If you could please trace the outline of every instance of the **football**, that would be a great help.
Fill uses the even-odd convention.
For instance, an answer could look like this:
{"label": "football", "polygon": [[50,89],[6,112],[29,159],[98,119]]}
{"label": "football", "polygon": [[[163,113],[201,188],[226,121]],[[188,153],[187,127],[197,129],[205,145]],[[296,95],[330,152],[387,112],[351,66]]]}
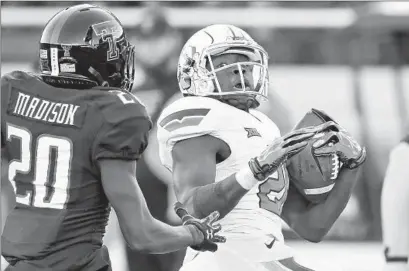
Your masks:
{"label": "football", "polygon": [[[315,135],[309,142],[306,148],[289,160],[287,165],[288,173],[292,183],[307,200],[314,203],[318,203],[326,199],[333,187],[337,178],[342,165],[337,155],[333,154],[325,156],[314,156],[312,148],[312,144],[325,134],[325,131]],[[319,125],[328,121],[334,121],[325,113],[316,109],[311,109],[298,123],[294,128],[295,129]],[[334,144],[330,142],[329,144]]]}

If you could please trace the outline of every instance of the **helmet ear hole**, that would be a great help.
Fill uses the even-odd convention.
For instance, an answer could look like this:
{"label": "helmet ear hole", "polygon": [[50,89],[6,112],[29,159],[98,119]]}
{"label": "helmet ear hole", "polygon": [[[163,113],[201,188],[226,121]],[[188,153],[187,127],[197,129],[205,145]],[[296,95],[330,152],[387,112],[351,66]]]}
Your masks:
{"label": "helmet ear hole", "polygon": [[190,88],[192,84],[192,80],[190,76],[186,75],[182,75],[182,76],[180,80],[180,87],[184,90],[186,90]]}
{"label": "helmet ear hole", "polygon": [[195,60],[189,57],[187,57],[186,61],[185,66],[190,68],[191,66],[192,68],[195,63]]}

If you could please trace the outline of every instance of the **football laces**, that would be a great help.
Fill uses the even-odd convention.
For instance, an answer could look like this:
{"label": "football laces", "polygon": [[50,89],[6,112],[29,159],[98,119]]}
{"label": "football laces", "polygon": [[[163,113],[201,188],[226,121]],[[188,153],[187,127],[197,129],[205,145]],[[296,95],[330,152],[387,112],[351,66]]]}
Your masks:
{"label": "football laces", "polygon": [[331,174],[330,179],[333,180],[337,179],[340,170],[342,166],[342,162],[340,160],[338,155],[334,153],[335,154],[331,154]]}
{"label": "football laces", "polygon": [[[332,180],[336,180],[338,176],[343,164],[340,160],[338,155],[336,153],[332,153],[331,156],[330,160],[331,162],[331,172],[330,179]],[[319,138],[324,136],[326,134],[322,132],[315,135],[313,138]],[[328,146],[332,146],[336,143],[332,141],[328,143]]]}

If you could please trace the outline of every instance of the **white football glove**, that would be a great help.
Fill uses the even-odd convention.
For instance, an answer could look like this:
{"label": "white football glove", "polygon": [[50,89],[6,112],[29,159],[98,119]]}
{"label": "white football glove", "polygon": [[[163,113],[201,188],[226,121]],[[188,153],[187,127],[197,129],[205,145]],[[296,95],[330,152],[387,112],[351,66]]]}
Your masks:
{"label": "white football glove", "polygon": [[[320,139],[313,143],[313,153],[317,156],[323,156],[333,154],[337,154],[344,167],[349,169],[353,169],[358,167],[364,163],[366,159],[366,148],[361,146],[346,130],[340,127],[338,132],[332,131],[326,134]],[[328,142],[333,144],[327,144]]]}
{"label": "white football glove", "polygon": [[325,130],[329,130],[336,125],[334,122],[330,121],[317,126],[316,126],[297,129],[281,137],[277,138],[257,157],[250,159],[249,166],[255,178],[260,181],[264,181],[269,176],[273,173],[286,161],[301,151],[307,146],[310,139],[316,134]]}

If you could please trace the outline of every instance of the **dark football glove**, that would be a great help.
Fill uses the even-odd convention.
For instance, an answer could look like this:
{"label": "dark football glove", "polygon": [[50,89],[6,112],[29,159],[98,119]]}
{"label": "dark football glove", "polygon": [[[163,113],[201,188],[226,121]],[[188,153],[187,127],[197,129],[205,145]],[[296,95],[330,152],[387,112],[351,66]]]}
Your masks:
{"label": "dark football glove", "polygon": [[339,159],[346,168],[353,169],[358,167],[365,162],[366,158],[366,151],[365,147],[361,147],[355,139],[344,129],[338,125],[338,131],[331,131],[325,134],[320,138],[316,140],[313,144],[313,153],[317,156],[322,156],[329,155],[334,153],[338,155]]}
{"label": "dark football glove", "polygon": [[264,181],[269,176],[278,169],[280,165],[301,151],[307,146],[310,139],[315,135],[325,130],[335,129],[336,124],[331,121],[315,126],[297,129],[281,137],[277,138],[257,157],[250,159],[249,166],[255,178],[260,181]]}
{"label": "dark football glove", "polygon": [[210,215],[203,219],[198,219],[189,214],[182,204],[179,202],[175,202],[174,209],[176,213],[181,219],[183,225],[192,225],[196,227],[203,235],[204,239],[202,243],[191,247],[192,249],[200,251],[209,251],[213,252],[217,251],[217,243],[223,243],[226,241],[225,237],[215,234],[221,230],[221,225],[218,223],[216,223],[220,215],[218,211],[213,211]]}

